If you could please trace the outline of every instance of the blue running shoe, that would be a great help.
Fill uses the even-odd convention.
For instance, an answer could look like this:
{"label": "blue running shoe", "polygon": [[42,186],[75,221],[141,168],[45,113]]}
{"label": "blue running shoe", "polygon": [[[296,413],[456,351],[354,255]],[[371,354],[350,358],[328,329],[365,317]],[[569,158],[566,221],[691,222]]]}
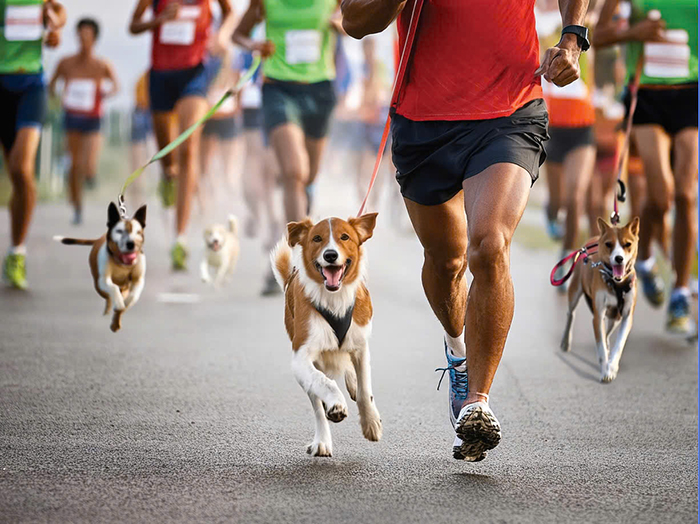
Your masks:
{"label": "blue running shoe", "polygon": [[442,371],[442,375],[437,387],[438,391],[444,377],[445,373],[449,372],[449,396],[448,394],[450,420],[453,428],[456,426],[459,414],[463,404],[467,397],[468,389],[467,371],[458,371],[456,368],[464,364],[466,359],[452,357],[445,341],[445,352],[448,365],[444,368],[438,368],[434,371]]}
{"label": "blue running shoe", "polygon": [[548,214],[546,206],[545,210],[546,230],[548,235],[553,241],[558,242],[562,240],[564,236],[564,229],[561,222],[557,218],[551,219]]}
{"label": "blue running shoe", "polygon": [[663,280],[659,274],[658,268],[655,264],[650,271],[644,271],[641,267],[637,266],[636,271],[641,281],[644,294],[647,299],[653,306],[658,308],[663,304],[665,297],[665,288]]}
{"label": "blue running shoe", "polygon": [[690,314],[690,302],[688,297],[682,293],[674,293],[671,298],[669,304],[666,329],[669,333],[683,335],[687,335],[691,333],[692,329],[692,324]]}

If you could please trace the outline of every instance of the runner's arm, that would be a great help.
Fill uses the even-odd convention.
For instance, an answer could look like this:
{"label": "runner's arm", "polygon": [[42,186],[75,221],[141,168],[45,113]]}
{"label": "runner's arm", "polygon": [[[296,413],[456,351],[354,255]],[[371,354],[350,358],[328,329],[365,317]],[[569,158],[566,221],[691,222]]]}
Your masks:
{"label": "runner's arm", "polygon": [[346,34],[354,38],[360,39],[369,34],[380,33],[390,25],[398,16],[406,4],[406,0],[341,0],[342,24]]}
{"label": "runner's arm", "polygon": [[62,59],[57,66],[49,83],[48,88],[48,92],[51,98],[57,95],[55,91],[57,82],[60,78],[64,77],[64,73],[63,68],[64,70],[65,59]]}
{"label": "runner's arm", "polygon": [[111,85],[111,89],[104,94],[105,97],[110,97],[115,95],[119,92],[120,88],[119,80],[113,67],[110,62],[105,61],[105,77],[110,81]]}
{"label": "runner's arm", "polygon": [[251,52],[260,52],[263,58],[266,58],[274,53],[274,45],[269,41],[262,42],[254,40],[250,36],[255,26],[263,21],[265,16],[263,2],[263,0],[250,0],[249,6],[240,21],[233,34],[232,40],[241,47]]}
{"label": "runner's arm", "polygon": [[632,25],[627,25],[627,27],[621,27],[614,19],[620,0],[606,0],[592,36],[592,45],[596,47],[607,47],[618,43],[622,43],[632,41],[663,41],[663,31],[666,23],[662,20],[652,20],[647,18]]}
{"label": "runner's arm", "polygon": [[157,16],[154,15],[152,19],[148,21],[143,20],[146,10],[153,5],[153,0],[139,0],[138,4],[133,12],[129,28],[130,33],[136,35],[153,29],[166,21],[175,19],[177,15],[179,4],[175,3],[168,4],[162,12]]}
{"label": "runner's arm", "polygon": [[44,24],[52,31],[57,31],[65,26],[67,19],[67,14],[63,5],[53,0],[47,0],[44,5]]}
{"label": "runner's arm", "polygon": [[[226,54],[229,45],[232,39],[233,32],[236,26],[237,21],[234,10],[231,6],[229,0],[220,0],[220,5],[221,5],[223,21],[217,33],[211,41],[209,48],[210,55],[218,56],[222,56]],[[221,2],[227,3],[227,10],[225,15],[223,15],[225,9]]]}

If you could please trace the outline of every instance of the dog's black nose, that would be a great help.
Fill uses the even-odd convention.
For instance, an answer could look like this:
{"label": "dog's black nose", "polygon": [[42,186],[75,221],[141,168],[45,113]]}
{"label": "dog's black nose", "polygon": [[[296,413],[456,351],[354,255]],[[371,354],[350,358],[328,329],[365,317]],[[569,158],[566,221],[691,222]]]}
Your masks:
{"label": "dog's black nose", "polygon": [[133,250],[135,246],[135,243],[132,241],[128,241],[126,244],[126,248],[129,250]]}
{"label": "dog's black nose", "polygon": [[338,253],[334,250],[328,250],[324,252],[323,257],[326,262],[330,263],[334,263],[338,258]]}
{"label": "dog's black nose", "polygon": [[619,255],[615,257],[615,259],[616,263],[621,264],[624,262],[624,257],[620,255]]}

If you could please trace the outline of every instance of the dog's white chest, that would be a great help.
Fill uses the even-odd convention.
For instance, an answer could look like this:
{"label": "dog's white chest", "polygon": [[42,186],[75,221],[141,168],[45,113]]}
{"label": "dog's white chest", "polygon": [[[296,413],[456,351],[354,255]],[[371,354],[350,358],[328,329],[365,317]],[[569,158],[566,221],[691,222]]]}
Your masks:
{"label": "dog's white chest", "polygon": [[209,266],[215,267],[219,267],[224,263],[223,248],[218,251],[214,251],[208,248],[207,253],[207,257],[206,259]]}

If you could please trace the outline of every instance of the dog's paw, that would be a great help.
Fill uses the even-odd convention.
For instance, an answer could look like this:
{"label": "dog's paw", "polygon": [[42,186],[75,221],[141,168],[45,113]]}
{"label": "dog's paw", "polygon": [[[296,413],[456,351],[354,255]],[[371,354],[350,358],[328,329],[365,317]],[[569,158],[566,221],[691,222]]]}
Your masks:
{"label": "dog's paw", "polygon": [[121,322],[115,322],[113,321],[110,326],[111,331],[115,333],[119,331],[121,328]]}
{"label": "dog's paw", "polygon": [[560,345],[561,352],[569,352],[570,350],[570,343],[568,339],[563,339]]}
{"label": "dog's paw", "polygon": [[603,367],[600,380],[604,383],[609,383],[613,381],[617,376],[618,372],[618,368],[608,364]]}
{"label": "dog's paw", "polygon": [[347,407],[343,404],[336,403],[328,409],[326,409],[326,415],[327,419],[334,423],[338,423],[345,419],[348,415],[347,411]]}
{"label": "dog's paw", "polygon": [[308,445],[307,449],[307,453],[313,456],[324,457],[332,457],[332,445],[329,443],[315,441]]}
{"label": "dog's paw", "polygon": [[361,426],[363,435],[367,440],[375,442],[380,440],[383,434],[383,429],[381,421],[377,412],[376,417],[366,418],[361,418]]}

